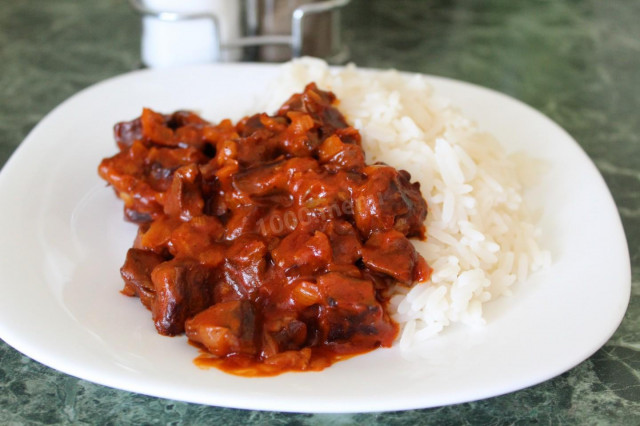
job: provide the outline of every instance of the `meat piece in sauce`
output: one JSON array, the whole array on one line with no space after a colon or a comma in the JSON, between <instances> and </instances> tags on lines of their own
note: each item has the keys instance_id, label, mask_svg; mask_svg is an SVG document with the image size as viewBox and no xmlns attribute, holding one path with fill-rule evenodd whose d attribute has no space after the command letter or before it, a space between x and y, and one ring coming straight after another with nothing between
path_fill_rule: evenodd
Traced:
<instances>
[{"instance_id":1,"label":"meat piece in sauce","mask_svg":"<svg viewBox=\"0 0 640 426\"><path fill-rule=\"evenodd\" d=\"M401 232L394 230L380 232L374 232L367 241L362 249L362 260L365 265L373 271L391 276L400 283L408 285L415 281L417 276L420 272L419 255L412 244Z\"/></svg>"},{"instance_id":2,"label":"meat piece in sauce","mask_svg":"<svg viewBox=\"0 0 640 426\"><path fill-rule=\"evenodd\" d=\"M121 269L121 275L125 283L122 293L128 296L138 296L144 306L151 310L153 302L155 298L155 291L153 283L151 279L151 273L155 267L166 260L164 257L154 252L132 248L128 250L125 262Z\"/></svg>"},{"instance_id":3,"label":"meat piece in sauce","mask_svg":"<svg viewBox=\"0 0 640 426\"><path fill-rule=\"evenodd\" d=\"M361 258L362 242L357 232L349 222L341 220L335 220L327 224L326 231L331 243L333 258L334 263L341 264L353 264Z\"/></svg>"},{"instance_id":4,"label":"meat piece in sauce","mask_svg":"<svg viewBox=\"0 0 640 426\"><path fill-rule=\"evenodd\" d=\"M370 281L347 276L333 272L318 277L318 286L325 300L318 315L318 339L327 343L336 344L352 343L357 340L359 345L371 349L380 346L390 346L397 332L397 328L385 315L382 307L376 299L375 291Z\"/></svg>"},{"instance_id":5,"label":"meat piece in sauce","mask_svg":"<svg viewBox=\"0 0 640 426\"><path fill-rule=\"evenodd\" d=\"M185 326L186 333L189 339L204 346L210 353L218 357L222 357L232 354L254 355L257 350L254 342L256 327L256 316L252 303L246 300L238 300L218 303L199 313L186 321Z\"/></svg>"},{"instance_id":6,"label":"meat piece in sauce","mask_svg":"<svg viewBox=\"0 0 640 426\"><path fill-rule=\"evenodd\" d=\"M178 111L170 115L163 115L155 112L145 107L140 118L141 124L142 137L147 140L157 145L173 147L183 147L192 146L201 149L204 145L202 134L202 127L208 123L195 114L187 111Z\"/></svg>"},{"instance_id":7,"label":"meat piece in sauce","mask_svg":"<svg viewBox=\"0 0 640 426\"><path fill-rule=\"evenodd\" d=\"M189 221L192 217L202 215L204 207L204 202L201 191L200 178L200 173L196 164L181 166L174 174L171 185L166 193L164 201L164 211L167 216L177 216L185 221Z\"/></svg>"},{"instance_id":8,"label":"meat piece in sauce","mask_svg":"<svg viewBox=\"0 0 640 426\"><path fill-rule=\"evenodd\" d=\"M307 325L291 314L288 315L284 314L274 318L263 319L263 329L261 345L262 349L261 355L265 358L270 358L276 356L280 353L290 351L297 351L303 349L307 340Z\"/></svg>"},{"instance_id":9,"label":"meat piece in sauce","mask_svg":"<svg viewBox=\"0 0 640 426\"><path fill-rule=\"evenodd\" d=\"M177 258L160 264L153 269L151 276L154 285L155 297L152 307L153 320L159 333L165 335L176 335L184 332L185 321L189 318L212 305L214 301L214 285L217 277L210 269L193 260Z\"/></svg>"},{"instance_id":10,"label":"meat piece in sauce","mask_svg":"<svg viewBox=\"0 0 640 426\"><path fill-rule=\"evenodd\" d=\"M398 230L408 237L417 237L424 238L424 223L427 213L427 206L420 192L420 183L411 183L409 173L403 170L399 171L387 165L377 164L365 168L364 173L367 177L366 181L356 190L354 207L356 227L367 237L374 232L387 230L392 228Z\"/></svg>"},{"instance_id":11,"label":"meat piece in sauce","mask_svg":"<svg viewBox=\"0 0 640 426\"><path fill-rule=\"evenodd\" d=\"M317 149L317 153L320 163L324 165L327 170L337 171L338 170L359 171L363 169L365 165L364 153L359 144L359 138L354 138L358 143L348 143L344 141L349 139L351 132L343 131L335 134L325 139Z\"/></svg>"},{"instance_id":12,"label":"meat piece in sauce","mask_svg":"<svg viewBox=\"0 0 640 426\"><path fill-rule=\"evenodd\" d=\"M319 231L312 233L301 231L294 231L282 239L277 247L271 251L271 255L275 264L284 270L288 275L293 276L300 275L305 276L314 274L331 262L332 256L332 251L330 242L326 234Z\"/></svg>"},{"instance_id":13,"label":"meat piece in sauce","mask_svg":"<svg viewBox=\"0 0 640 426\"><path fill-rule=\"evenodd\" d=\"M98 171L125 203L125 217L140 224L138 235L121 271L125 282L124 295L137 296L151 311L158 332L167 336L186 332L188 338L206 350L216 366L235 374L264 375L325 368L345 355L391 346L399 330L385 310L390 289L397 284L409 286L428 277L430 270L407 238L423 236L427 207L417 183L411 183L409 173L381 164L367 165L358 130L350 126L335 106L335 94L319 90L312 82L302 93L293 95L275 115L256 114L234 123L225 119L216 126L185 110L167 115L144 109L140 118L115 125L114 132L120 153L103 161Z\"/></svg>"},{"instance_id":14,"label":"meat piece in sauce","mask_svg":"<svg viewBox=\"0 0 640 426\"><path fill-rule=\"evenodd\" d=\"M225 262L222 269L225 283L231 287L240 298L246 298L255 293L265 280L265 274L267 266L267 246L260 236L253 234L245 234L234 241L227 251Z\"/></svg>"},{"instance_id":15,"label":"meat piece in sauce","mask_svg":"<svg viewBox=\"0 0 640 426\"><path fill-rule=\"evenodd\" d=\"M117 123L114 127L114 137L118 146L121 151L124 151L132 145L134 141L138 140L138 141L142 140L142 126L140 117L130 121Z\"/></svg>"}]
</instances>

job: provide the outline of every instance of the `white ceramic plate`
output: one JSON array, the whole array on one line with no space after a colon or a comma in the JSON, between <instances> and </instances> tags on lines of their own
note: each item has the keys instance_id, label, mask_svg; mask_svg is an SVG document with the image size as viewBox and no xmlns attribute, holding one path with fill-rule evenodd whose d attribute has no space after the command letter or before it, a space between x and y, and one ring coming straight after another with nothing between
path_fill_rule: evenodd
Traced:
<instances>
[{"instance_id":1,"label":"white ceramic plate","mask_svg":"<svg viewBox=\"0 0 640 426\"><path fill-rule=\"evenodd\" d=\"M543 207L543 245L552 250L553 266L516 288L513 296L490 303L485 309L488 326L477 329L454 327L433 341L421 359L406 360L397 348L377 351L342 362L318 373L290 373L270 378L243 378L196 367L192 361L198 352L183 337L169 338L156 334L150 316L137 299L122 297L119 270L136 229L122 220L122 204L96 175L98 161L117 152L112 137L113 123L138 116L144 105L166 113L181 108L199 110L207 119L237 118L250 111L266 82L276 74L276 67L255 65L220 65L169 70L133 72L92 86L64 102L38 124L3 169L0 178L0 222L3 226L0 244L0 338L33 359L66 373L108 386L160 397L221 406L266 410L312 412L356 412L423 408L481 399L521 389L554 377L586 359L605 343L622 320L630 294L630 262L624 234L614 203L599 173L574 140L557 125L528 106L496 92L468 84L436 77L429 79L438 92L450 99L511 149L522 149L549 162L551 168L537 192L530 194L531 202Z\"/></svg>"}]
</instances>

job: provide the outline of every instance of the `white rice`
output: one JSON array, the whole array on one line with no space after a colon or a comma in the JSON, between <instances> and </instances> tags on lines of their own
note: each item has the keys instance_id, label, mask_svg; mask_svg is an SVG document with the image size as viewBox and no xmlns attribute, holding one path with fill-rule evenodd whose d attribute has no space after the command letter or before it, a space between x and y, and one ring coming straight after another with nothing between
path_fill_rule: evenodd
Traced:
<instances>
[{"instance_id":1,"label":"white rice","mask_svg":"<svg viewBox=\"0 0 640 426\"><path fill-rule=\"evenodd\" d=\"M423 76L404 74L393 71L368 72L359 70L352 65L340 70L330 69L323 61L305 58L284 65L280 75L269 92L269 99L265 107L267 111L274 111L293 93L301 91L308 82L315 81L320 89L333 91L340 101L339 108L349 122L360 131L368 163L382 161L397 168L408 170L421 185L421 191L428 203L427 242L415 241L415 246L433 269L432 280L415 285L410 291L399 286L391 300L392 317L401 325L400 347L404 349L414 347L454 323L483 325L482 304L508 292L513 283L525 281L529 273L545 267L550 263L550 254L539 247L536 239L538 231L523 203L524 179L532 173L522 173L522 168L531 161L521 155L508 155L494 137L479 130L475 123L465 117L440 94L436 95Z\"/></svg>"}]
</instances>

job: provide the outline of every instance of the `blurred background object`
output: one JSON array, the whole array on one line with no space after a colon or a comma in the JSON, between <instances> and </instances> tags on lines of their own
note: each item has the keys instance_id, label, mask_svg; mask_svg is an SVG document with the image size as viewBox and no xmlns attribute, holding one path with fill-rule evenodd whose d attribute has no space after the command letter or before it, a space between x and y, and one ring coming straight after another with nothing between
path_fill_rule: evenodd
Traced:
<instances>
[{"instance_id":1,"label":"blurred background object","mask_svg":"<svg viewBox=\"0 0 640 426\"><path fill-rule=\"evenodd\" d=\"M280 62L304 55L322 58L331 63L344 63L348 58L348 48L341 42L340 9L348 4L350 0L187 0L178 2L170 0L130 0L132 7L142 15L142 29L141 58L144 65L153 68L202 63L240 61Z\"/></svg>"},{"instance_id":2,"label":"blurred background object","mask_svg":"<svg viewBox=\"0 0 640 426\"><path fill-rule=\"evenodd\" d=\"M131 0L132 5L142 14L141 60L148 67L161 67L223 61L238 61L241 57L240 49L227 49L223 51L219 48L223 42L240 37L240 2L225 0L187 0L183 1L165 0Z\"/></svg>"}]
</instances>

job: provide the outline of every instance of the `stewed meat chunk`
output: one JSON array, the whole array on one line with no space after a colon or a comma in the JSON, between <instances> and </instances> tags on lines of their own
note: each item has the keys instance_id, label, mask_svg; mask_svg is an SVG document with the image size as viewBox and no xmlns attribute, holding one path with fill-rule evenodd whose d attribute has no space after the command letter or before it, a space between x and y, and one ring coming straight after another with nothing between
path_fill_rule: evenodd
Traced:
<instances>
[{"instance_id":1,"label":"stewed meat chunk","mask_svg":"<svg viewBox=\"0 0 640 426\"><path fill-rule=\"evenodd\" d=\"M138 296L145 307L152 310L152 305L155 298L155 291L153 283L151 279L151 274L154 268L165 261L164 257L154 252L132 248L128 250L125 262L120 271L125 284L122 293L129 296Z\"/></svg>"},{"instance_id":2,"label":"stewed meat chunk","mask_svg":"<svg viewBox=\"0 0 640 426\"><path fill-rule=\"evenodd\" d=\"M256 315L252 303L246 300L233 301L217 303L187 320L185 324L186 333L189 339L204 346L213 355L222 357L233 354L255 355L257 348L254 341L256 333Z\"/></svg>"},{"instance_id":3,"label":"stewed meat chunk","mask_svg":"<svg viewBox=\"0 0 640 426\"><path fill-rule=\"evenodd\" d=\"M200 265L197 261L177 258L160 264L153 269L151 276L154 285L155 297L152 307L153 320L159 333L165 335L176 335L184 332L185 321L189 318L207 308L213 303L213 287L216 277L208 267Z\"/></svg>"},{"instance_id":4,"label":"stewed meat chunk","mask_svg":"<svg viewBox=\"0 0 640 426\"><path fill-rule=\"evenodd\" d=\"M387 230L392 228L398 230L408 237L417 237L424 238L424 223L427 213L427 205L420 192L420 183L411 183L409 173L403 170L399 171L389 166L381 164L365 167L364 172L368 179L355 191L355 223L359 230L366 236L370 236L373 232Z\"/></svg>"},{"instance_id":5,"label":"stewed meat chunk","mask_svg":"<svg viewBox=\"0 0 640 426\"><path fill-rule=\"evenodd\" d=\"M418 262L419 256L411 242L400 232L395 230L374 232L367 241L362 249L362 261L368 268L379 273L389 275L402 284L410 284L414 281L417 274L416 268L421 266Z\"/></svg>"}]
</instances>

